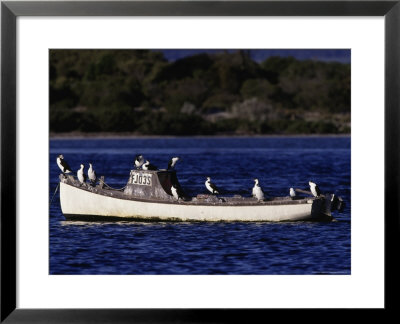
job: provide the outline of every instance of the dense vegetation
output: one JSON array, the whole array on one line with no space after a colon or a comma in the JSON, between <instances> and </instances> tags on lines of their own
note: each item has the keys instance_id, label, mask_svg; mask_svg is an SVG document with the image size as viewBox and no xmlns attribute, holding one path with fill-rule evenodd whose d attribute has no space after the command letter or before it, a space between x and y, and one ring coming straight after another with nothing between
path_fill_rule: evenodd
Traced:
<instances>
[{"instance_id":1,"label":"dense vegetation","mask_svg":"<svg viewBox=\"0 0 400 324\"><path fill-rule=\"evenodd\" d=\"M128 132L133 134L172 135L253 134L275 134L350 133L350 64L330 63L311 60L299 61L294 58L271 57L260 63L253 61L247 51L228 52L216 54L199 54L168 63L161 52L145 50L50 50L50 132Z\"/></svg>"}]
</instances>

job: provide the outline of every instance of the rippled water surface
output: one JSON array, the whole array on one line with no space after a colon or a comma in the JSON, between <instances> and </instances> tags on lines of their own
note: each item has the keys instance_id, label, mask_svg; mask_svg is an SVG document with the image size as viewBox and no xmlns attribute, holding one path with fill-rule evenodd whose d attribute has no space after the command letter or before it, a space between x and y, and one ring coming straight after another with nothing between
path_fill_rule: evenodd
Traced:
<instances>
[{"instance_id":1,"label":"rippled water surface","mask_svg":"<svg viewBox=\"0 0 400 324\"><path fill-rule=\"evenodd\" d=\"M85 164L92 163L98 175L104 175L107 185L118 188L126 185L135 154L140 153L160 168L165 168L172 155L182 158L177 165L177 174L181 184L188 194L205 193L205 177L209 176L228 195L239 194L250 195L254 177L258 177L265 194L272 196L286 196L290 187L308 189L308 181L312 180L319 184L322 192L331 193L335 192L345 200L346 206L344 212L333 215L337 221L328 223L297 222L281 223L250 223L238 222L230 223L114 222L78 222L66 221L61 212L58 191L50 207L50 274L350 274L351 265L350 137L303 138L257 137L253 138L184 138L146 139L102 139L50 140L50 181L49 199L51 199L58 182L59 170L55 162L58 154L63 154L73 170L78 170L81 163Z\"/></svg>"}]
</instances>

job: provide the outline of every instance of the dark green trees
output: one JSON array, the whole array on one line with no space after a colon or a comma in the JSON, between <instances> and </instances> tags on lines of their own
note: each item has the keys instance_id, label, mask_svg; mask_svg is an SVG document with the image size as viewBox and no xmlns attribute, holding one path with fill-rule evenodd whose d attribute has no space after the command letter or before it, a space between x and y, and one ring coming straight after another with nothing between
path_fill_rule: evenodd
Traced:
<instances>
[{"instance_id":1,"label":"dark green trees","mask_svg":"<svg viewBox=\"0 0 400 324\"><path fill-rule=\"evenodd\" d=\"M84 132L128 132L138 134L173 135L252 134L346 133L350 131L350 65L309 60L300 61L293 58L271 57L260 63L254 62L246 50L228 51L212 54L202 53L169 63L160 51L142 50L51 50L49 71L50 77L50 131L55 132L79 131Z\"/></svg>"}]
</instances>

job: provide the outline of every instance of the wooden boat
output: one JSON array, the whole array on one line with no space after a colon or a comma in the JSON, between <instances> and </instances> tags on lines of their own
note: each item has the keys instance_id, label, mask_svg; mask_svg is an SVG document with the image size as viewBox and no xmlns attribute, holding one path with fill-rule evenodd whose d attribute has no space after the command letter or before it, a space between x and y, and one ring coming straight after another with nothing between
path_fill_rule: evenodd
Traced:
<instances>
[{"instance_id":1,"label":"wooden boat","mask_svg":"<svg viewBox=\"0 0 400 324\"><path fill-rule=\"evenodd\" d=\"M60 174L60 200L62 212L67 220L102 221L127 220L160 221L250 221L254 222L269 221L273 222L286 221L329 221L333 219L331 211L343 209L343 201L335 195L328 195L317 197L297 197L293 199L289 197L280 197L272 198L259 202L255 198L236 195L232 197L226 197L210 195L198 195L194 197L188 197L182 189L178 181L175 171L163 170L154 171L132 170L128 182L123 189L112 189L101 179L98 185L94 186L86 183L82 184L71 175ZM183 193L182 199L176 200L173 196L171 190L172 185Z\"/></svg>"}]
</instances>

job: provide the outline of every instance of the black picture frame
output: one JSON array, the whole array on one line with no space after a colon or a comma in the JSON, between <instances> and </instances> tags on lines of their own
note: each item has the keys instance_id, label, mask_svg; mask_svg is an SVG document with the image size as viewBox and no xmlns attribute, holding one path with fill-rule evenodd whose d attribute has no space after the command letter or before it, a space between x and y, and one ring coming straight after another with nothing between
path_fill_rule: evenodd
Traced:
<instances>
[{"instance_id":1,"label":"black picture frame","mask_svg":"<svg viewBox=\"0 0 400 324\"><path fill-rule=\"evenodd\" d=\"M384 310L376 310L380 313L396 312L397 302L396 296L399 281L397 267L392 265L398 255L400 222L399 215L399 175L400 77L400 1L275 1L271 0L251 1L182 1L6 1L1 1L1 297L1 322L11 323L128 323L161 322L165 323L236 322L245 315L247 323L254 322L250 318L264 318L266 312L276 312L280 310L254 309L250 310L206 309L74 309L16 309L16 200L16 164L17 160L16 153L16 19L20 16L380 16L385 18L385 184L385 304ZM308 310L292 310L302 314Z\"/></svg>"}]
</instances>

